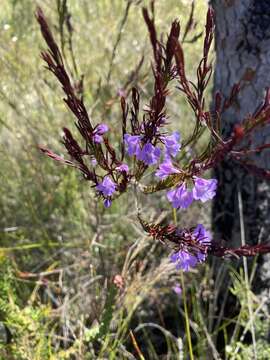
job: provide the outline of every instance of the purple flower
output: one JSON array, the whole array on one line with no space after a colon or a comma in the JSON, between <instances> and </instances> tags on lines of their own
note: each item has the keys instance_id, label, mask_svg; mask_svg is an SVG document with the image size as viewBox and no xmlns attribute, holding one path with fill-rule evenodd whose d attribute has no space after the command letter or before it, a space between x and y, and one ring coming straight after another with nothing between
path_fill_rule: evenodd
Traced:
<instances>
[{"instance_id":1,"label":"purple flower","mask_svg":"<svg viewBox=\"0 0 270 360\"><path fill-rule=\"evenodd\" d=\"M193 199L193 192L186 189L186 185L184 182L183 184L175 189L171 190L167 193L167 197L170 202L171 202L173 207L176 208L183 208L185 209L192 203Z\"/></svg>"},{"instance_id":2,"label":"purple flower","mask_svg":"<svg viewBox=\"0 0 270 360\"><path fill-rule=\"evenodd\" d=\"M111 206L111 200L109 199L105 199L104 201L104 205L107 209L108 208Z\"/></svg>"},{"instance_id":3,"label":"purple flower","mask_svg":"<svg viewBox=\"0 0 270 360\"><path fill-rule=\"evenodd\" d=\"M161 150L159 148L155 148L151 143L146 143L143 147L141 151L138 153L137 158L142 161L147 165L152 165L157 163L159 159L161 154Z\"/></svg>"},{"instance_id":4,"label":"purple flower","mask_svg":"<svg viewBox=\"0 0 270 360\"><path fill-rule=\"evenodd\" d=\"M172 135L162 137L161 139L164 143L166 151L168 154L174 157L177 155L181 147L180 140L180 133L176 131L177 132L173 132Z\"/></svg>"},{"instance_id":5,"label":"purple flower","mask_svg":"<svg viewBox=\"0 0 270 360\"><path fill-rule=\"evenodd\" d=\"M173 291L178 295L181 295L182 291L181 287L178 282L177 284L176 282L175 286L172 287Z\"/></svg>"},{"instance_id":6,"label":"purple flower","mask_svg":"<svg viewBox=\"0 0 270 360\"><path fill-rule=\"evenodd\" d=\"M156 172L155 175L161 178L162 179L164 179L169 175L176 173L180 173L180 171L176 168L173 165L170 159L165 159L165 160L161 165L160 163L159 168Z\"/></svg>"},{"instance_id":7,"label":"purple flower","mask_svg":"<svg viewBox=\"0 0 270 360\"><path fill-rule=\"evenodd\" d=\"M128 147L127 151L129 156L133 156L134 155L138 156L138 155L140 152L140 139L141 139L140 135L134 135L126 134L125 133L124 138L125 143Z\"/></svg>"},{"instance_id":8,"label":"purple flower","mask_svg":"<svg viewBox=\"0 0 270 360\"><path fill-rule=\"evenodd\" d=\"M199 261L196 256L193 255L188 252L189 251L183 250L179 250L179 251L171 255L170 260L174 263L176 264L176 268L177 270L181 269L184 271L189 271L190 268L194 268L197 264Z\"/></svg>"},{"instance_id":9,"label":"purple flower","mask_svg":"<svg viewBox=\"0 0 270 360\"><path fill-rule=\"evenodd\" d=\"M210 244L212 239L212 236L210 232L206 230L202 224L198 224L193 233L194 236L199 243L206 246ZM206 254L200 251L198 251L197 256L198 260L201 261L205 261L207 256Z\"/></svg>"},{"instance_id":10,"label":"purple flower","mask_svg":"<svg viewBox=\"0 0 270 360\"><path fill-rule=\"evenodd\" d=\"M97 161L94 157L91 161L91 164L95 167L97 165Z\"/></svg>"},{"instance_id":11,"label":"purple flower","mask_svg":"<svg viewBox=\"0 0 270 360\"><path fill-rule=\"evenodd\" d=\"M126 97L126 93L125 90L124 90L120 88L117 90L117 96L122 97Z\"/></svg>"},{"instance_id":12,"label":"purple flower","mask_svg":"<svg viewBox=\"0 0 270 360\"><path fill-rule=\"evenodd\" d=\"M101 143L103 140L102 136L98 135L99 134L94 134L93 137L93 141L96 143Z\"/></svg>"},{"instance_id":13,"label":"purple flower","mask_svg":"<svg viewBox=\"0 0 270 360\"><path fill-rule=\"evenodd\" d=\"M102 123L98 125L95 130L95 133L99 135L102 135L108 131L109 129L107 125L103 123Z\"/></svg>"},{"instance_id":14,"label":"purple flower","mask_svg":"<svg viewBox=\"0 0 270 360\"><path fill-rule=\"evenodd\" d=\"M129 168L127 164L122 164L118 166L117 165L116 170L117 170L121 172L125 172L127 173L129 172Z\"/></svg>"},{"instance_id":15,"label":"purple flower","mask_svg":"<svg viewBox=\"0 0 270 360\"><path fill-rule=\"evenodd\" d=\"M193 191L193 195L194 199L199 200L201 200L203 203L211 199L216 195L217 181L216 179L210 179L208 180L197 177L194 177L194 181L195 185Z\"/></svg>"},{"instance_id":16,"label":"purple flower","mask_svg":"<svg viewBox=\"0 0 270 360\"><path fill-rule=\"evenodd\" d=\"M202 224L198 224L196 228L194 229L193 234L197 240L200 244L208 245L211 241L212 240L212 236L210 232L206 230Z\"/></svg>"},{"instance_id":17,"label":"purple flower","mask_svg":"<svg viewBox=\"0 0 270 360\"><path fill-rule=\"evenodd\" d=\"M109 129L107 125L102 123L103 124L99 124L95 129L93 133L93 141L96 143L100 143L104 140L103 139L102 135L108 131Z\"/></svg>"},{"instance_id":18,"label":"purple flower","mask_svg":"<svg viewBox=\"0 0 270 360\"><path fill-rule=\"evenodd\" d=\"M170 257L171 261L176 264L176 269L181 269L184 271L189 271L189 269L195 267L199 263L205 261L207 256L207 252L203 252L202 250L198 249L194 246L191 254L188 249L188 244L183 248L177 252L173 253ZM206 249L209 245L211 241L212 237L209 231L206 230L202 224L198 224L196 228L193 230L192 235L193 240L199 245L205 245ZM184 237L184 231L183 234Z\"/></svg>"},{"instance_id":19,"label":"purple flower","mask_svg":"<svg viewBox=\"0 0 270 360\"><path fill-rule=\"evenodd\" d=\"M116 190L116 184L111 180L109 176L106 176L101 183L96 186L96 189L101 192L104 196L111 196Z\"/></svg>"}]
</instances>

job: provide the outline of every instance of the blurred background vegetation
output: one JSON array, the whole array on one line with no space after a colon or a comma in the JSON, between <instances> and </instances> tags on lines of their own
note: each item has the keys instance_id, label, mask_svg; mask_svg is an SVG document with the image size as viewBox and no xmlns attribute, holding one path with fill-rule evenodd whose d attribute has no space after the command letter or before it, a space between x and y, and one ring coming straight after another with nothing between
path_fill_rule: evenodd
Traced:
<instances>
[{"instance_id":1,"label":"blurred background vegetation","mask_svg":"<svg viewBox=\"0 0 270 360\"><path fill-rule=\"evenodd\" d=\"M37 4L42 6L57 40L61 45L69 71L77 79L84 75L85 103L95 123L106 122L116 143L121 123L119 92L129 93L131 86L136 85L146 102L151 96L152 89L151 66L151 48L140 7L149 5L149 1L101 0L96 1L80 0L45 0L41 2L33 0L2 0L0 15L0 136L1 146L0 229L1 233L0 254L0 359L30 360L57 359L189 359L184 323L182 299L172 289L180 280L180 276L169 262L167 250L146 236L137 222L133 196L127 194L105 211L90 188L73 169L60 166L42 155L37 148L40 143L62 154L61 129L64 125L74 130L73 118L62 100L63 94L55 79L45 68L39 53L45 46L34 16ZM239 312L232 314L232 318L214 320L213 315L218 305L219 283L214 281L211 266L206 263L185 276L186 290L195 359L247 359L251 353L249 342L246 338L247 306L244 298L239 295L244 286L242 272L232 272L232 292L239 301ZM197 25L187 37L184 46L188 73L191 80L196 77L195 69L201 57L203 38L198 36L204 29L207 3L203 0L195 2L194 18ZM158 0L156 4L156 22L159 32L165 35L174 19L179 18L184 30L190 14L191 2L187 0ZM193 116L180 94L175 92L168 105L171 127L179 129L184 138L189 132ZM166 218L170 213L162 195L144 199L144 207L148 219ZM196 206L181 219L181 225L202 221L209 228L209 210ZM267 330L256 306L256 329L261 334L260 359L268 359L270 355L265 336ZM73 31L71 38L63 18L65 2ZM234 329L232 337L228 338L227 333L229 327ZM115 275L120 283L115 287Z\"/></svg>"}]
</instances>

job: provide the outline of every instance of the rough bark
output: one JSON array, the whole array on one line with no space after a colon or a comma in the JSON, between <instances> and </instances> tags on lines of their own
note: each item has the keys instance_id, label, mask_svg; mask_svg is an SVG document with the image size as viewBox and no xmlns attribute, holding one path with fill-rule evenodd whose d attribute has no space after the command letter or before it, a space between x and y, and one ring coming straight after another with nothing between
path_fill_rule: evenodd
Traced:
<instances>
[{"instance_id":1,"label":"rough bark","mask_svg":"<svg viewBox=\"0 0 270 360\"><path fill-rule=\"evenodd\" d=\"M219 90L227 97L233 85L241 80L242 89L233 105L224 115L222 121L223 132L224 136L230 134L235 123L241 121L247 114L252 113L263 99L266 86L270 86L270 0L213 0L212 5L215 11L216 23L216 65L214 83L214 91ZM246 242L255 244L259 241L270 241L270 187L268 183L249 174L239 165L226 158L223 163L214 170L215 176L219 182L219 189L213 205L213 223L216 238L222 238L234 245L238 246L240 241L239 226L239 207L237 193L240 189L243 201ZM270 283L270 261L268 255L263 260L260 272L260 277L266 288ZM265 151L264 153L256 156L256 165L270 169L270 151ZM263 131L257 132L254 136L254 143L270 142L270 126Z\"/></svg>"}]
</instances>

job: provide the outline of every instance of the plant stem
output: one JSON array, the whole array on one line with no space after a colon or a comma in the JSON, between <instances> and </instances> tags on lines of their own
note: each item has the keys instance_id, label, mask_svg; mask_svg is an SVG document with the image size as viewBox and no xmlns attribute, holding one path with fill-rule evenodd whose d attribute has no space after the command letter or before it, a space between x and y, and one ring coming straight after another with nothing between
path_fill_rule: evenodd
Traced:
<instances>
[{"instance_id":1,"label":"plant stem","mask_svg":"<svg viewBox=\"0 0 270 360\"><path fill-rule=\"evenodd\" d=\"M181 279L181 283L183 300L185 317L186 332L188 344L190 357L191 360L194 360L192 344L190 330L189 322L189 318L187 306L186 296L184 280L183 271L181 271L181 276L180 274Z\"/></svg>"},{"instance_id":2,"label":"plant stem","mask_svg":"<svg viewBox=\"0 0 270 360\"><path fill-rule=\"evenodd\" d=\"M248 308L250 320L250 327L252 336L252 340L253 350L254 360L257 360L256 341L254 323L254 316L252 308L252 300L250 294L250 285L249 278L247 261L246 257L243 257L244 276L245 280ZM239 210L240 224L241 242L243 247L246 244L245 237L244 219L243 212L243 205L241 193L240 189L238 187L238 196Z\"/></svg>"},{"instance_id":3,"label":"plant stem","mask_svg":"<svg viewBox=\"0 0 270 360\"><path fill-rule=\"evenodd\" d=\"M133 330L130 330L130 334L132 341L134 347L140 359L141 360L145 360L145 359L138 345L135 337L132 331Z\"/></svg>"},{"instance_id":4,"label":"plant stem","mask_svg":"<svg viewBox=\"0 0 270 360\"><path fill-rule=\"evenodd\" d=\"M189 351L190 357L191 360L195 360L194 359L192 344L190 331L189 318L187 306L186 296L184 280L183 271L181 271L180 277L181 281L182 293L184 308L185 319L186 333L188 344ZM177 217L176 210L177 209L173 208L173 216L175 225L177 225Z\"/></svg>"}]
</instances>

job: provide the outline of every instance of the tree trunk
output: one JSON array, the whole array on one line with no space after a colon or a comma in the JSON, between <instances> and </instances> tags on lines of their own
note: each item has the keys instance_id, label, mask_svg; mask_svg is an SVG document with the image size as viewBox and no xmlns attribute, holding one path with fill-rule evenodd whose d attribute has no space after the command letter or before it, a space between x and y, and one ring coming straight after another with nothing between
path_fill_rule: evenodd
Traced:
<instances>
[{"instance_id":1,"label":"tree trunk","mask_svg":"<svg viewBox=\"0 0 270 360\"><path fill-rule=\"evenodd\" d=\"M216 21L216 65L214 83L214 92L219 89L225 97L229 96L232 86L241 80L241 90L232 107L225 112L222 121L222 129L225 137L231 133L234 124L240 121L246 116L253 113L258 105L263 101L266 86L270 86L270 0L212 0ZM255 244L259 241L265 242L270 240L270 187L268 183L249 174L238 164L229 159L225 159L214 171L214 176L218 179L219 185L218 192L213 204L213 227L216 238L226 240L233 246L239 246L241 242L239 214L239 190L243 203L243 212L245 228L245 243ZM270 285L270 256L264 256L259 274L265 288ZM270 154L267 150L253 158L257 166L270 169ZM257 132L254 136L254 143L261 143L270 142L270 125L267 129Z\"/></svg>"}]
</instances>

